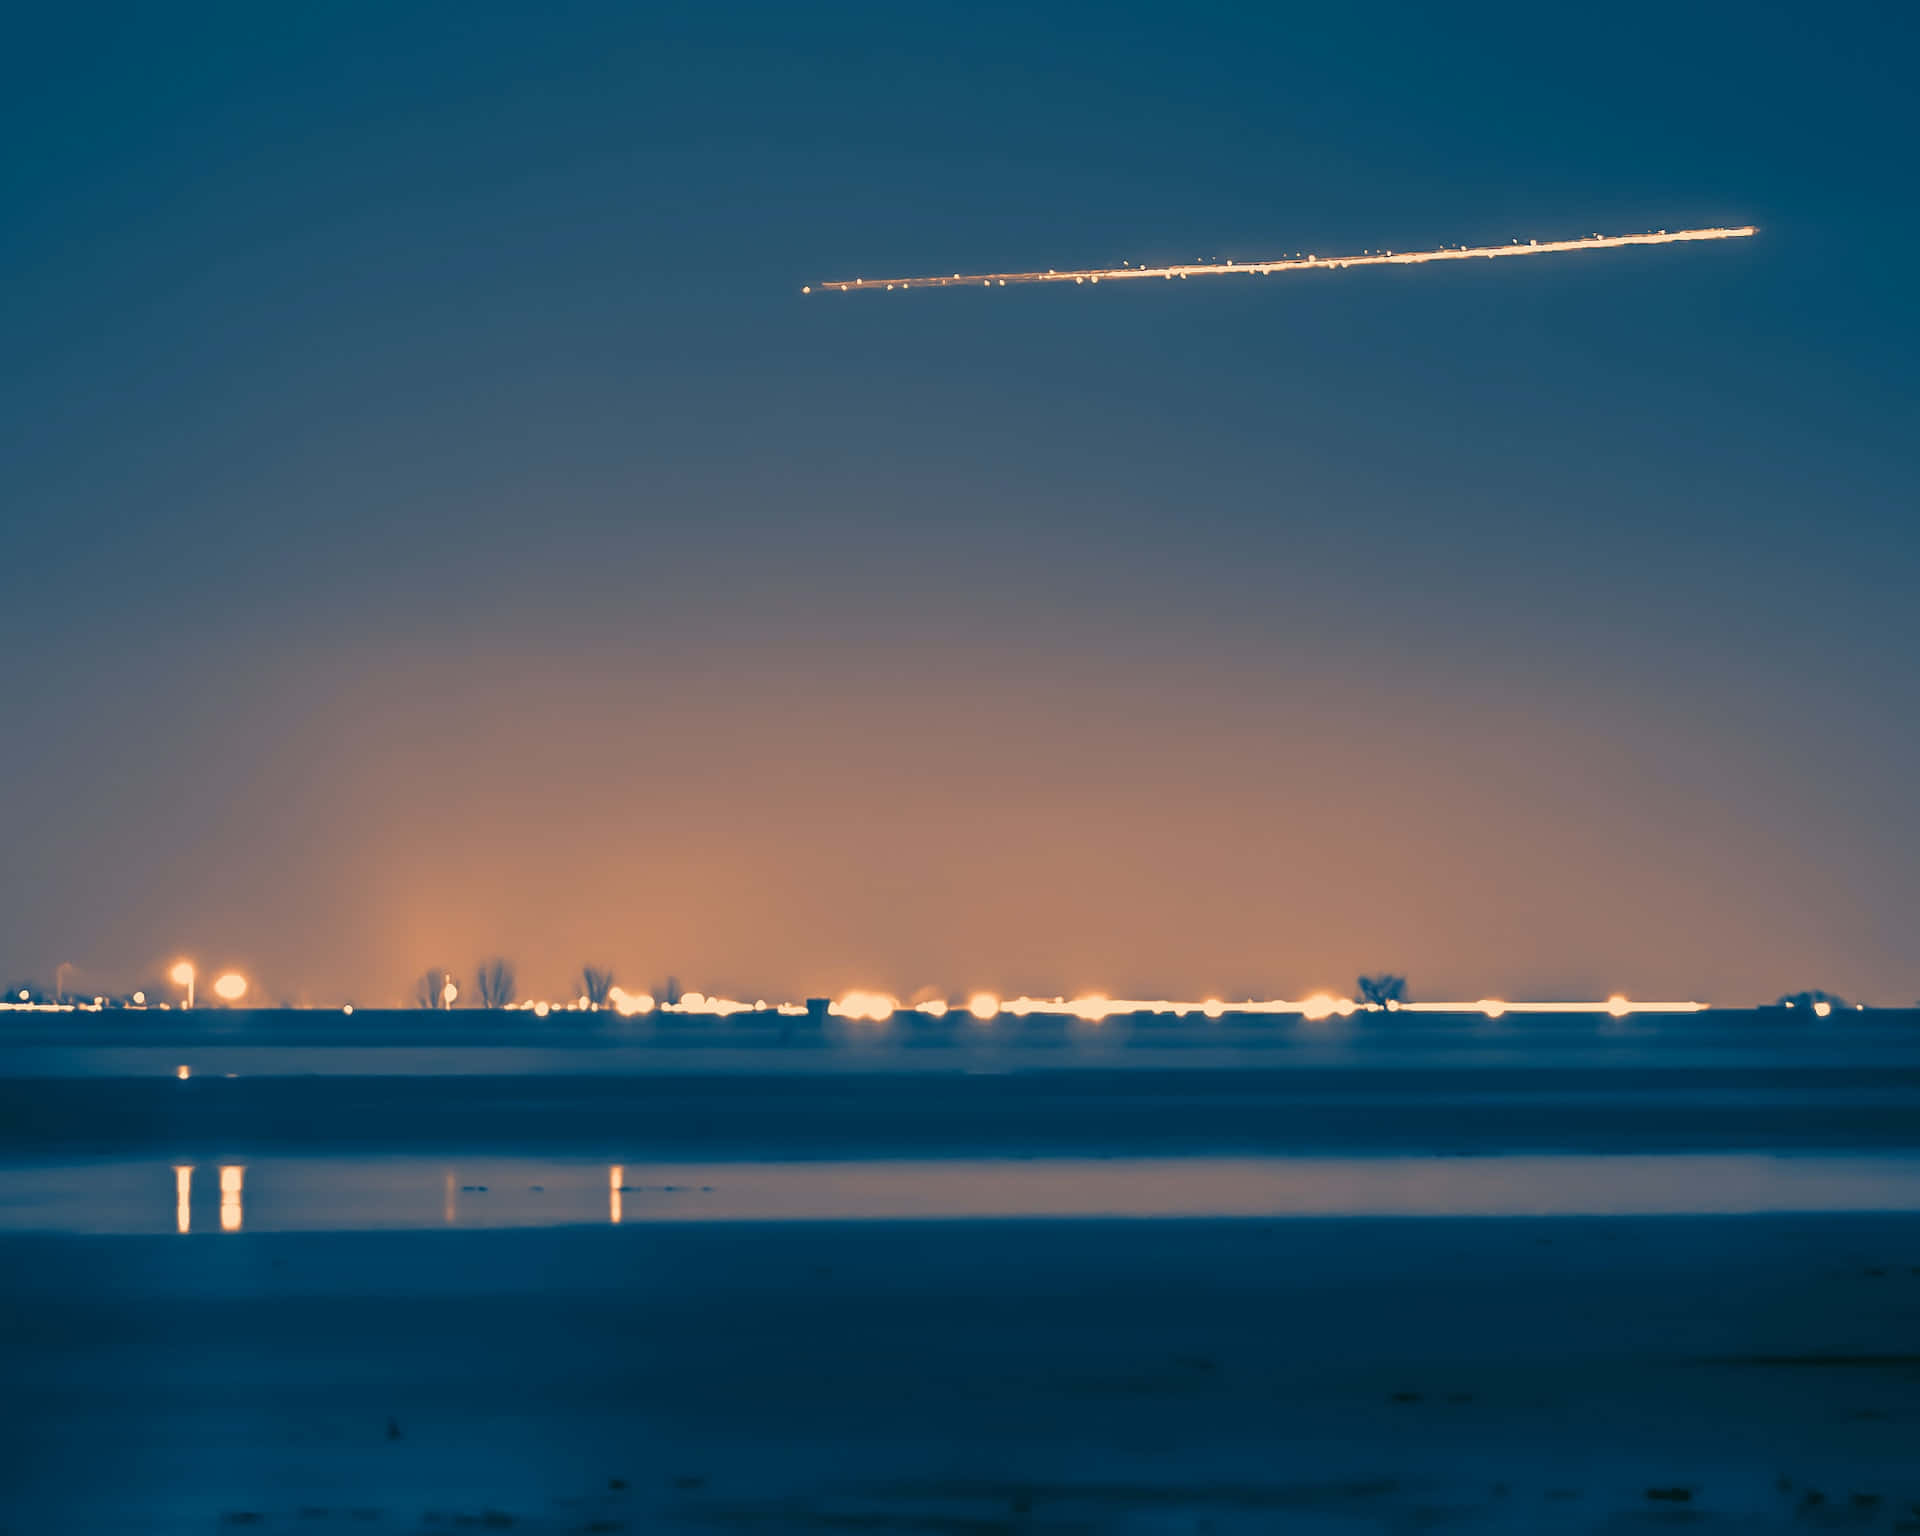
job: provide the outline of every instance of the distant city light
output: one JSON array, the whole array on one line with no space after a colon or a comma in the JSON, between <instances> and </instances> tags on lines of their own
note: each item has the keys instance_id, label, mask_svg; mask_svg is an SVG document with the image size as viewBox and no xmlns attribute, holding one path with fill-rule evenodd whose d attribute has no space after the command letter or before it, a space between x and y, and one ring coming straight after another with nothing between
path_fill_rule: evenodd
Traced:
<instances>
[{"instance_id":1,"label":"distant city light","mask_svg":"<svg viewBox=\"0 0 1920 1536\"><path fill-rule=\"evenodd\" d=\"M450 1009L459 995L459 990L456 983L449 977L445 982L441 990L442 1007Z\"/></svg>"},{"instance_id":2,"label":"distant city light","mask_svg":"<svg viewBox=\"0 0 1920 1536\"><path fill-rule=\"evenodd\" d=\"M248 990L248 980L238 972L225 972L216 979L213 985L214 993L225 1002L234 1003L244 998Z\"/></svg>"},{"instance_id":3,"label":"distant city light","mask_svg":"<svg viewBox=\"0 0 1920 1536\"><path fill-rule=\"evenodd\" d=\"M983 991L974 993L970 998L967 1005L968 1011L975 1020L982 1022L989 1022L999 1014L1001 1007L1000 999L995 994Z\"/></svg>"},{"instance_id":4,"label":"distant city light","mask_svg":"<svg viewBox=\"0 0 1920 1536\"><path fill-rule=\"evenodd\" d=\"M621 1017L628 1017L651 1012L655 1006L655 1000L648 994L633 994L616 985L608 989L608 1002Z\"/></svg>"},{"instance_id":5,"label":"distant city light","mask_svg":"<svg viewBox=\"0 0 1920 1536\"><path fill-rule=\"evenodd\" d=\"M847 993L832 1006L830 1011L837 1016L861 1022L883 1023L891 1019L900 1006L896 997L882 992L855 990Z\"/></svg>"},{"instance_id":6,"label":"distant city light","mask_svg":"<svg viewBox=\"0 0 1920 1536\"><path fill-rule=\"evenodd\" d=\"M196 973L194 965L188 960L182 959L174 964L169 973L170 978L174 985L185 990L185 1007L193 1008Z\"/></svg>"},{"instance_id":7,"label":"distant city light","mask_svg":"<svg viewBox=\"0 0 1920 1536\"><path fill-rule=\"evenodd\" d=\"M132 995L132 1002L137 1006L145 1006L147 1000L145 992L136 990Z\"/></svg>"}]
</instances>

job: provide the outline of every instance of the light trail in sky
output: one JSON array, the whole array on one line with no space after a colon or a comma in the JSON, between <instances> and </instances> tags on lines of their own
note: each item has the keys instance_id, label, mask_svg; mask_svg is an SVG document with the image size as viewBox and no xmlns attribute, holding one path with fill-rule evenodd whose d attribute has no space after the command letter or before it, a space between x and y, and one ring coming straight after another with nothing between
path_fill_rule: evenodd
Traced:
<instances>
[{"instance_id":1,"label":"light trail in sky","mask_svg":"<svg viewBox=\"0 0 1920 1536\"><path fill-rule=\"evenodd\" d=\"M1370 251L1355 255L1322 257L1312 253L1256 262L1213 262L1151 267L1127 265L1111 268L944 275L899 278L834 280L804 287L802 293L815 291L853 292L1046 283L1098 284L1103 281L1159 278L1167 280L1216 275L1262 275L1307 270L1544 255L1639 246L1746 238L1758 233L1755 225L1608 236L1597 235L1573 240L1516 242L1502 245L1448 248L1412 252Z\"/></svg>"}]
</instances>

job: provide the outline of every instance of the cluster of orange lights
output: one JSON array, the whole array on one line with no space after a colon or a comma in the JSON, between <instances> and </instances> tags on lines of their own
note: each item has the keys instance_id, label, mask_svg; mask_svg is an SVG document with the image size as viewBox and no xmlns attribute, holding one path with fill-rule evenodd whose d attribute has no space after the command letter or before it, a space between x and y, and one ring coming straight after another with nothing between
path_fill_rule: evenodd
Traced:
<instances>
[{"instance_id":1,"label":"cluster of orange lights","mask_svg":"<svg viewBox=\"0 0 1920 1536\"><path fill-rule=\"evenodd\" d=\"M1007 999L983 990L968 997L964 1010L976 1021L987 1024L1000 1017L1058 1016L1096 1025L1116 1016L1140 1014L1184 1016L1196 1014L1213 1021L1228 1015L1295 1016L1314 1022L1366 1012L1395 1012L1453 1014L1480 1013L1493 1020L1509 1014L1602 1014L1617 1018L1635 1014L1688 1014L1704 1011L1709 1005L1694 1001L1638 1002L1617 994L1601 1002L1513 1002L1489 998L1468 1002L1401 1003L1371 1004L1321 991L1298 1000L1272 999L1229 1002L1215 997L1197 1001L1118 999L1096 993L1071 997L1037 998L1023 995ZM883 1023L902 1011L939 1017L950 1011L946 1001L904 1003L888 994L855 990L831 1005L830 1014L853 1021Z\"/></svg>"},{"instance_id":2,"label":"cluster of orange lights","mask_svg":"<svg viewBox=\"0 0 1920 1536\"><path fill-rule=\"evenodd\" d=\"M1212 1021L1230 1015L1299 1017L1312 1023L1367 1012L1481 1014L1490 1019L1527 1014L1597 1014L1620 1018L1635 1014L1693 1014L1710 1006L1696 1001L1636 1001L1618 993L1600 1002L1515 1002L1487 997L1473 1001L1365 1003L1323 991L1298 999L1190 1000L1114 998L1102 993L1047 997L1003 996L977 990L961 1004L921 996L907 1002L885 991L855 988L828 1002L828 1015L855 1024L883 1025L902 1012L938 1019L960 1010L982 1025L999 1018L1060 1017L1096 1025L1119 1015L1197 1015ZM808 1006L793 1002L743 1001L691 991L670 1003L614 985L601 1005L584 996L561 1003L527 1000L506 1005L509 1011L525 1011L543 1019L555 1013L609 1011L626 1018L661 1013L723 1018L742 1013L773 1013L786 1017L807 1017ZM0 1011L99 1011L106 1003L40 1003L24 992L0 1001ZM214 995L231 1006L248 995L249 981L239 972L226 971L212 981ZM169 978L183 991L185 1006L193 1007L198 974L188 961L174 965ZM449 1008L461 994L450 979L441 998ZM145 994L135 993L134 1006L147 1006ZM1816 1003L1814 1011L1824 1016L1828 1006Z\"/></svg>"}]
</instances>

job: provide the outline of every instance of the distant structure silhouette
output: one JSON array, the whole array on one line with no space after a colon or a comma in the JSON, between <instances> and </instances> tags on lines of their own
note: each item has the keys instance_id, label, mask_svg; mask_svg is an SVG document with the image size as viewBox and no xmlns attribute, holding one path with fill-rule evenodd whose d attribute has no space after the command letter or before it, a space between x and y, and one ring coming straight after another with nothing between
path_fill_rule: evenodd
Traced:
<instances>
[{"instance_id":1,"label":"distant structure silhouette","mask_svg":"<svg viewBox=\"0 0 1920 1536\"><path fill-rule=\"evenodd\" d=\"M1821 1017L1833 1012L1852 1009L1853 1005L1838 995L1823 990L1813 989L1780 996L1772 1006L1780 1008L1804 1009Z\"/></svg>"},{"instance_id":2,"label":"distant structure silhouette","mask_svg":"<svg viewBox=\"0 0 1920 1536\"><path fill-rule=\"evenodd\" d=\"M496 957L477 966L475 982L480 1006L489 1009L505 1008L515 999L516 977L513 967L503 958Z\"/></svg>"},{"instance_id":3,"label":"distant structure silhouette","mask_svg":"<svg viewBox=\"0 0 1920 1536\"><path fill-rule=\"evenodd\" d=\"M1363 1002L1380 1007L1406 1002L1406 977L1385 973L1375 975L1363 975L1357 978L1356 984Z\"/></svg>"},{"instance_id":4,"label":"distant structure silhouette","mask_svg":"<svg viewBox=\"0 0 1920 1536\"><path fill-rule=\"evenodd\" d=\"M583 967L580 976L582 994L592 1008L599 1009L605 1007L615 980L614 973L609 969L588 965Z\"/></svg>"},{"instance_id":5,"label":"distant structure silhouette","mask_svg":"<svg viewBox=\"0 0 1920 1536\"><path fill-rule=\"evenodd\" d=\"M448 995L448 988L454 984L451 973L442 968L430 968L416 984L415 1006L428 1010L444 1010L450 1007L452 999Z\"/></svg>"}]
</instances>

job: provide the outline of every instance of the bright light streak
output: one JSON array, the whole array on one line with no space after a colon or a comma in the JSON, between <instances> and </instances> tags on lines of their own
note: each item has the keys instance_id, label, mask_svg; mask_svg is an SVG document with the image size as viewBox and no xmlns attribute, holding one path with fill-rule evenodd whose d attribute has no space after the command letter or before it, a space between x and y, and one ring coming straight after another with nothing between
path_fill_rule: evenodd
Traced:
<instances>
[{"instance_id":1,"label":"bright light streak","mask_svg":"<svg viewBox=\"0 0 1920 1536\"><path fill-rule=\"evenodd\" d=\"M191 1226L191 1189L193 1165L175 1165L174 1170L176 1185L176 1229L179 1234L189 1234Z\"/></svg>"},{"instance_id":2,"label":"bright light streak","mask_svg":"<svg viewBox=\"0 0 1920 1536\"><path fill-rule=\"evenodd\" d=\"M624 1165L609 1165L609 1219L611 1224L621 1224L623 1215L623 1206L622 1197L624 1181Z\"/></svg>"},{"instance_id":3,"label":"bright light streak","mask_svg":"<svg viewBox=\"0 0 1920 1536\"><path fill-rule=\"evenodd\" d=\"M237 1002L244 998L248 989L247 979L238 972L227 972L219 976L214 982L213 989L217 996L229 1003Z\"/></svg>"},{"instance_id":4,"label":"bright light streak","mask_svg":"<svg viewBox=\"0 0 1920 1536\"><path fill-rule=\"evenodd\" d=\"M1259 262L1198 263L1155 267L1131 267L876 279L837 280L807 286L835 292L1022 284L1099 282L1103 279L1183 278L1211 275L1264 275L1293 271L1553 254L1626 247L1746 238L1758 234L1756 225L1610 236L1594 236L1572 240L1392 253L1384 252L1322 258L1312 254Z\"/></svg>"},{"instance_id":5,"label":"bright light streak","mask_svg":"<svg viewBox=\"0 0 1920 1536\"><path fill-rule=\"evenodd\" d=\"M1693 1001L1642 1002L1617 995L1600 1002L1510 1002L1485 998L1476 1002L1402 1002L1396 1011L1449 1014L1485 1012L1490 1008L1498 1008L1500 1013L1527 1014L1566 1014L1605 1013L1617 1018L1633 1014L1688 1014L1706 1011L1710 1005Z\"/></svg>"}]
</instances>

